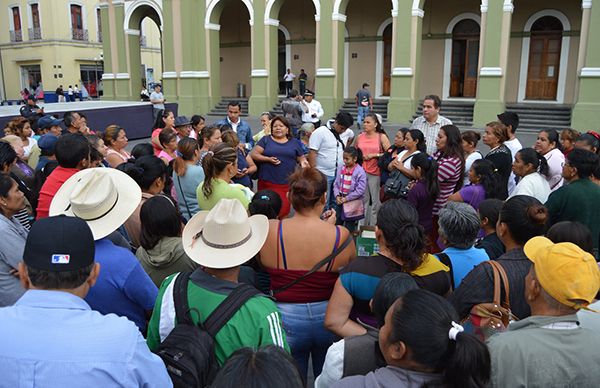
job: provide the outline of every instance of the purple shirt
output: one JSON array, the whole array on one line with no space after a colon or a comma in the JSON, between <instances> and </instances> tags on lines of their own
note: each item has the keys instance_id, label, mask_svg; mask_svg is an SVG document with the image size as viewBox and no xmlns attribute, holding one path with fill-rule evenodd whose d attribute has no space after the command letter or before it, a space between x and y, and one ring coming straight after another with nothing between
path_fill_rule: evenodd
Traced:
<instances>
[{"instance_id":1,"label":"purple shirt","mask_svg":"<svg viewBox=\"0 0 600 388\"><path fill-rule=\"evenodd\" d=\"M258 167L258 175L259 179L276 184L287 184L289 175L293 173L297 165L297 157L304 155L299 140L294 138L290 139L285 143L279 143L275 141L269 136L265 136L256 144L264 149L263 155L267 157L277 157L281 162L278 166L271 163L260 163Z\"/></svg>"},{"instance_id":2,"label":"purple shirt","mask_svg":"<svg viewBox=\"0 0 600 388\"><path fill-rule=\"evenodd\" d=\"M466 186L459 190L459 193L464 202L469 204L476 210L478 210L479 206L482 201L486 199L485 190L481 184L472 184Z\"/></svg>"},{"instance_id":3,"label":"purple shirt","mask_svg":"<svg viewBox=\"0 0 600 388\"><path fill-rule=\"evenodd\" d=\"M425 230L428 235L431 232L433 227L432 223L433 209L435 203L435 199L432 199L427 190L426 184L421 180L414 185L408 193L407 200L416 208L419 218L419 223Z\"/></svg>"}]
</instances>

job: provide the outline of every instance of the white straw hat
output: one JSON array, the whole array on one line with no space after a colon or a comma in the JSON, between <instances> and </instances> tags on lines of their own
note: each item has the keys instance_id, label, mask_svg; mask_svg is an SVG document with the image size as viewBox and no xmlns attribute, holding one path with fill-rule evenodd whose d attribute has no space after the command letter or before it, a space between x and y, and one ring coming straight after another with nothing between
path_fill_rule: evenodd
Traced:
<instances>
[{"instance_id":1,"label":"white straw hat","mask_svg":"<svg viewBox=\"0 0 600 388\"><path fill-rule=\"evenodd\" d=\"M141 190L138 184L126 174L113 168L92 168L79 171L65 182L56 193L50 205L49 215L53 216L62 214L78 217L86 221L92 231L95 241L105 237L116 230L125 222L138 206L141 200Z\"/></svg>"},{"instance_id":2,"label":"white straw hat","mask_svg":"<svg viewBox=\"0 0 600 388\"><path fill-rule=\"evenodd\" d=\"M235 199L222 199L209 211L201 211L189 220L183 231L182 240L185 252L195 262L205 267L219 269L235 267L245 263L260 251L267 237L269 226L267 217L263 215L256 215L249 217L241 202Z\"/></svg>"}]
</instances>

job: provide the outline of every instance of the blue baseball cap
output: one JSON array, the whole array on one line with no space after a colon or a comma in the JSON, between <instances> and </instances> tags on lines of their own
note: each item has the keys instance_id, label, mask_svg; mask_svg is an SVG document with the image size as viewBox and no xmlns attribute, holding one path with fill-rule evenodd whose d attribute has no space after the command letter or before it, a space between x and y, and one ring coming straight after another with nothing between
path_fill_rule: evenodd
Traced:
<instances>
[{"instance_id":1,"label":"blue baseball cap","mask_svg":"<svg viewBox=\"0 0 600 388\"><path fill-rule=\"evenodd\" d=\"M61 124L64 120L65 119L57 119L56 117L47 115L49 116L44 116L38 119L38 129L47 129L53 126L57 126Z\"/></svg>"},{"instance_id":2,"label":"blue baseball cap","mask_svg":"<svg viewBox=\"0 0 600 388\"><path fill-rule=\"evenodd\" d=\"M58 139L58 137L50 133L46 133L48 134L42 135L38 141L38 146L41 150L48 151L54 153L55 150L55 146Z\"/></svg>"}]
</instances>

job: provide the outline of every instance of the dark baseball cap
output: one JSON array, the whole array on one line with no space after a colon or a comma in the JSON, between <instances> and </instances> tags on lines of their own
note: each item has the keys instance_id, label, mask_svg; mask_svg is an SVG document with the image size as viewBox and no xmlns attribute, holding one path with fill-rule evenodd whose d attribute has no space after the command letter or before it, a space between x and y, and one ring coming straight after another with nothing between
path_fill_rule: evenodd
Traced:
<instances>
[{"instance_id":1,"label":"dark baseball cap","mask_svg":"<svg viewBox=\"0 0 600 388\"><path fill-rule=\"evenodd\" d=\"M56 117L48 115L49 116L44 116L38 119L38 128L41 129L46 129L51 127L60 125L64 120L65 119L57 119Z\"/></svg>"},{"instance_id":2,"label":"dark baseball cap","mask_svg":"<svg viewBox=\"0 0 600 388\"><path fill-rule=\"evenodd\" d=\"M55 146L58 139L58 137L50 133L46 133L48 134L42 135L38 141L38 146L41 150L45 151L49 151L53 153L54 153L55 149Z\"/></svg>"},{"instance_id":3,"label":"dark baseball cap","mask_svg":"<svg viewBox=\"0 0 600 388\"><path fill-rule=\"evenodd\" d=\"M191 124L191 121L185 116L179 116L175 118L174 128L175 127L183 126Z\"/></svg>"},{"instance_id":4,"label":"dark baseball cap","mask_svg":"<svg viewBox=\"0 0 600 388\"><path fill-rule=\"evenodd\" d=\"M58 272L75 271L88 266L94 263L95 248L93 235L87 223L79 218L61 215L40 219L34 223L28 235L23 255L23 261L29 267L48 272Z\"/></svg>"},{"instance_id":5,"label":"dark baseball cap","mask_svg":"<svg viewBox=\"0 0 600 388\"><path fill-rule=\"evenodd\" d=\"M519 124L519 117L517 113L509 111L506 111L502 113L497 115L497 117L504 125L508 126L512 126L513 131L516 130Z\"/></svg>"},{"instance_id":6,"label":"dark baseball cap","mask_svg":"<svg viewBox=\"0 0 600 388\"><path fill-rule=\"evenodd\" d=\"M27 98L27 100L37 101L37 98L33 95L29 95Z\"/></svg>"}]
</instances>

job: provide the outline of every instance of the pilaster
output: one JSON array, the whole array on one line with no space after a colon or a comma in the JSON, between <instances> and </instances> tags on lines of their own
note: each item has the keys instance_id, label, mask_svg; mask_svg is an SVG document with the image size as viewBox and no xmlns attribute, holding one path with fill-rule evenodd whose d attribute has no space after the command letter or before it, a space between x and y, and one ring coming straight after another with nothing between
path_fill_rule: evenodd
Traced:
<instances>
[{"instance_id":1,"label":"pilaster","mask_svg":"<svg viewBox=\"0 0 600 388\"><path fill-rule=\"evenodd\" d=\"M262 112L269 110L272 106L270 97L270 84L269 79L273 74L267 67L267 57L272 48L269 44L270 28L277 26L271 26L263 22L266 2L264 1L253 1L254 14L253 18L251 14L249 18L253 21L250 26L251 36L251 74L250 76L252 93L249 98L248 113L257 117Z\"/></svg>"},{"instance_id":2,"label":"pilaster","mask_svg":"<svg viewBox=\"0 0 600 388\"><path fill-rule=\"evenodd\" d=\"M100 7L102 30L105 34L103 41L103 45L104 73L107 77L103 76L102 81L103 95L100 99L107 100L112 100L116 99L115 92L115 86L113 74L118 69L113 64L113 50L116 54L116 47L113 47L113 42L116 38L115 33L116 29L114 25L113 14L114 9L111 9L112 6L107 3L102 3Z\"/></svg>"},{"instance_id":3,"label":"pilaster","mask_svg":"<svg viewBox=\"0 0 600 388\"><path fill-rule=\"evenodd\" d=\"M480 41L481 65L479 72L477 99L474 107L473 126L483 127L488 122L495 118L497 114L502 112L505 108L505 94L507 65L513 7L511 0L489 0L485 19L485 23L482 27L483 37ZM482 7L482 14L486 11Z\"/></svg>"},{"instance_id":4,"label":"pilaster","mask_svg":"<svg viewBox=\"0 0 600 388\"><path fill-rule=\"evenodd\" d=\"M339 90L343 91L343 59L345 15L333 14L334 0L321 0L321 7L320 20L316 21L317 28L316 43L316 61L315 90L325 112L329 115L333 115L339 109L344 95Z\"/></svg>"},{"instance_id":5,"label":"pilaster","mask_svg":"<svg viewBox=\"0 0 600 388\"><path fill-rule=\"evenodd\" d=\"M130 81L127 52L127 37L123 28L119 28L119 26L123 26L125 13L124 7L124 3L113 3L114 11L114 19L117 60L117 71L114 71L115 77L114 81L115 85L115 99L120 100L127 100L131 99Z\"/></svg>"}]
</instances>

